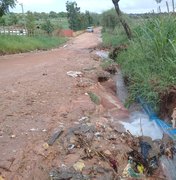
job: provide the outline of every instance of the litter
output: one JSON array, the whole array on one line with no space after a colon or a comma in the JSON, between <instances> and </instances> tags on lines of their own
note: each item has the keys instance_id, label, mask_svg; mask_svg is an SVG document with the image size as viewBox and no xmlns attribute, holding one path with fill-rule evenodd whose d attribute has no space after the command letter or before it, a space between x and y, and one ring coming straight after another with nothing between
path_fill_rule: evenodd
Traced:
<instances>
[{"instance_id":1,"label":"litter","mask_svg":"<svg viewBox=\"0 0 176 180\"><path fill-rule=\"evenodd\" d=\"M63 131L64 130L60 129L54 133L50 138L48 141L48 145L51 146L53 145L56 140L63 132Z\"/></svg>"},{"instance_id":2,"label":"litter","mask_svg":"<svg viewBox=\"0 0 176 180\"><path fill-rule=\"evenodd\" d=\"M144 160L146 161L148 157L149 151L151 148L150 144L146 143L148 142L142 142L141 140L140 145L141 149L141 153L143 157Z\"/></svg>"},{"instance_id":3,"label":"litter","mask_svg":"<svg viewBox=\"0 0 176 180\"><path fill-rule=\"evenodd\" d=\"M78 71L68 71L67 74L69 76L74 77L72 78L80 77L84 74L83 73Z\"/></svg>"},{"instance_id":4,"label":"litter","mask_svg":"<svg viewBox=\"0 0 176 180\"><path fill-rule=\"evenodd\" d=\"M37 128L34 128L30 129L30 131L35 132L35 131L39 131L39 129Z\"/></svg>"},{"instance_id":5,"label":"litter","mask_svg":"<svg viewBox=\"0 0 176 180\"><path fill-rule=\"evenodd\" d=\"M122 174L123 178L141 178L143 176L144 178L144 175L139 173L136 173L134 170L134 168L135 164L131 161L129 161Z\"/></svg>"}]
</instances>

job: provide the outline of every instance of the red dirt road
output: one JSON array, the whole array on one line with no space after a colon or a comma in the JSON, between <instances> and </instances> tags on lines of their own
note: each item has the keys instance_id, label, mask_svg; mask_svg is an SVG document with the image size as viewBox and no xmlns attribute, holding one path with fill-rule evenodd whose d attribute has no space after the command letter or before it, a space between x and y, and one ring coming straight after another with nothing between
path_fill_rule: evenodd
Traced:
<instances>
[{"instance_id":1,"label":"red dirt road","mask_svg":"<svg viewBox=\"0 0 176 180\"><path fill-rule=\"evenodd\" d=\"M64 126L68 126L74 123L75 118L80 118L84 115L89 114L95 111L95 106L85 94L87 92L86 88L79 88L75 85L78 79L67 76L68 71L83 71L86 69L93 69L99 67L99 62L92 59L92 49L100 43L100 29L96 29L94 33L85 33L71 40L64 46L50 51L38 52L34 52L21 54L2 56L0 58L0 147L0 175L6 179L47 179L48 170L42 169L43 167L40 163L44 163L49 167L53 166L53 162L54 162L58 152L52 149L48 151L47 158L41 161L39 160L44 157L43 149L43 145L48 139L53 131L59 127ZM91 77L91 83L98 83L95 74L87 71L87 77Z\"/></svg>"}]
</instances>

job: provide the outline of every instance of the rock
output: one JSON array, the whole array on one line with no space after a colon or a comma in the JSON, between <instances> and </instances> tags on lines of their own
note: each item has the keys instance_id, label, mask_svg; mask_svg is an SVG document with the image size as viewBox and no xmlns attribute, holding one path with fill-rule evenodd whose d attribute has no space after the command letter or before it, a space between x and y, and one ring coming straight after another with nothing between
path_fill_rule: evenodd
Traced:
<instances>
[{"instance_id":1,"label":"rock","mask_svg":"<svg viewBox=\"0 0 176 180\"><path fill-rule=\"evenodd\" d=\"M58 137L59 139L59 135L60 137L63 132L63 131L64 130L60 129L58 130L54 133L53 134L50 138L48 142L48 145L52 146L56 140Z\"/></svg>"},{"instance_id":2,"label":"rock","mask_svg":"<svg viewBox=\"0 0 176 180\"><path fill-rule=\"evenodd\" d=\"M13 139L16 138L16 135L12 134L14 135L11 135L12 140Z\"/></svg>"},{"instance_id":3,"label":"rock","mask_svg":"<svg viewBox=\"0 0 176 180\"><path fill-rule=\"evenodd\" d=\"M73 78L80 77L83 75L82 72L76 71L70 71L66 73L68 74L66 75L73 77Z\"/></svg>"},{"instance_id":4,"label":"rock","mask_svg":"<svg viewBox=\"0 0 176 180\"><path fill-rule=\"evenodd\" d=\"M80 78L77 83L78 88L79 87L83 87L83 88L92 86L94 83L92 80L85 78Z\"/></svg>"},{"instance_id":5,"label":"rock","mask_svg":"<svg viewBox=\"0 0 176 180\"><path fill-rule=\"evenodd\" d=\"M48 143L44 143L43 146L43 147L46 151L49 147Z\"/></svg>"},{"instance_id":6,"label":"rock","mask_svg":"<svg viewBox=\"0 0 176 180\"><path fill-rule=\"evenodd\" d=\"M50 171L49 175L51 179L52 180L71 180L69 179L74 180L85 180L84 176L79 172L74 171L76 170L68 169L52 169L54 170Z\"/></svg>"},{"instance_id":7,"label":"rock","mask_svg":"<svg viewBox=\"0 0 176 180\"><path fill-rule=\"evenodd\" d=\"M107 156L111 156L112 155L110 151L109 150L105 150L107 151L104 151L104 154Z\"/></svg>"},{"instance_id":8,"label":"rock","mask_svg":"<svg viewBox=\"0 0 176 180\"><path fill-rule=\"evenodd\" d=\"M85 168L85 165L83 161L81 160L78 161L78 162L73 165L73 167L76 171L81 172L82 172L83 168Z\"/></svg>"}]
</instances>

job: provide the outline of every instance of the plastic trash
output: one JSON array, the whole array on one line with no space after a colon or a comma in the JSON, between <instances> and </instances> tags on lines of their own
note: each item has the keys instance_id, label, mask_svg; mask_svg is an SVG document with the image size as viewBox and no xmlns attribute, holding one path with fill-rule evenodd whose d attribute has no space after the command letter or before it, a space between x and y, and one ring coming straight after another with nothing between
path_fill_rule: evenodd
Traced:
<instances>
[{"instance_id":1,"label":"plastic trash","mask_svg":"<svg viewBox=\"0 0 176 180\"><path fill-rule=\"evenodd\" d=\"M140 145L141 149L141 153L145 161L146 161L148 157L149 151L151 148L150 144L146 142L142 142L141 140Z\"/></svg>"}]
</instances>

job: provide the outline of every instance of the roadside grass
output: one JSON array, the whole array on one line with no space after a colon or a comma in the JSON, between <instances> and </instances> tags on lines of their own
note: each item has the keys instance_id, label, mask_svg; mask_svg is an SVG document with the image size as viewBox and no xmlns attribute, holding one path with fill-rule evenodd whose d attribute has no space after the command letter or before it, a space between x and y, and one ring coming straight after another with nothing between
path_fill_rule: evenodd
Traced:
<instances>
[{"instance_id":1,"label":"roadside grass","mask_svg":"<svg viewBox=\"0 0 176 180\"><path fill-rule=\"evenodd\" d=\"M66 38L58 37L40 36L29 37L27 36L20 36L4 35L0 35L0 53L1 55L5 54L9 54L18 53L27 52L35 50L45 50L57 47L65 42L66 42Z\"/></svg>"},{"instance_id":2,"label":"roadside grass","mask_svg":"<svg viewBox=\"0 0 176 180\"><path fill-rule=\"evenodd\" d=\"M162 99L161 98L163 94L167 94L172 87L176 85L176 28L176 21L174 16L170 15L166 15L164 16L154 17L144 21L138 25L133 27L133 31L134 37L132 41L128 41L128 47L127 51L122 51L115 60L121 67L125 79L128 79L128 86L130 97L129 102L134 101L136 97L140 95L144 99L154 108L156 112L159 111ZM110 36L111 45L113 45L117 42L116 38L120 38L119 43L121 43L122 36L121 38L118 34L116 35ZM127 41L122 42L122 44L126 43Z\"/></svg>"},{"instance_id":3,"label":"roadside grass","mask_svg":"<svg viewBox=\"0 0 176 180\"><path fill-rule=\"evenodd\" d=\"M124 32L121 26L117 26L114 30L108 29L104 30L106 29L103 30L102 35L103 43L103 47L115 47L122 44L128 43L128 40L124 33Z\"/></svg>"}]
</instances>

